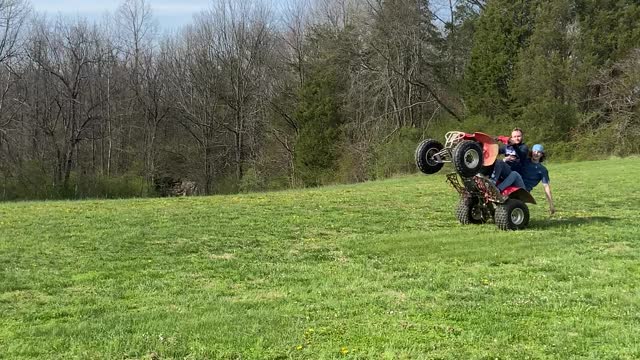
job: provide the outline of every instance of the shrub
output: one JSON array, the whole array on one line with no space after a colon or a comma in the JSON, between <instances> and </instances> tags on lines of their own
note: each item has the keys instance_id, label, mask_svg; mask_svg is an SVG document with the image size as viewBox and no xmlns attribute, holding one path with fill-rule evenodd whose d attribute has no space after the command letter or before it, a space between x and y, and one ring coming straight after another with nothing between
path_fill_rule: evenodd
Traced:
<instances>
[{"instance_id":1,"label":"shrub","mask_svg":"<svg viewBox=\"0 0 640 360\"><path fill-rule=\"evenodd\" d=\"M391 176L395 174L410 173L415 172L416 169L414 155L416 147L420 141L421 133L420 129L406 127L398 130L394 133L384 142L379 144L375 150L375 159L372 172L375 178L383 178Z\"/></svg>"},{"instance_id":2,"label":"shrub","mask_svg":"<svg viewBox=\"0 0 640 360\"><path fill-rule=\"evenodd\" d=\"M239 191L244 193L264 190L264 183L263 181L254 167L250 167L250 168L246 170L240 183L239 187Z\"/></svg>"}]
</instances>

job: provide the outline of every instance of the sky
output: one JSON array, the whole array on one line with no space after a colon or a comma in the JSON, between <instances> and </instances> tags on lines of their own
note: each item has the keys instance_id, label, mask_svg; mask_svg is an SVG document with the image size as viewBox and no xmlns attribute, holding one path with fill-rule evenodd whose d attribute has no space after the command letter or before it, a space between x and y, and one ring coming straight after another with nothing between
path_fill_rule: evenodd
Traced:
<instances>
[{"instance_id":1,"label":"sky","mask_svg":"<svg viewBox=\"0 0 640 360\"><path fill-rule=\"evenodd\" d=\"M79 16L88 18L91 21L99 20L106 12L114 13L123 0L30 0L31 4L34 10L40 13L46 13L50 16L56 16L60 14L64 16ZM166 30L173 30L187 24L192 23L192 15L210 7L210 0L147 0L152 10L154 18L158 21L161 29Z\"/></svg>"},{"instance_id":2,"label":"sky","mask_svg":"<svg viewBox=\"0 0 640 360\"><path fill-rule=\"evenodd\" d=\"M40 13L47 13L49 17L53 17L59 14L66 16L76 16L85 17L90 21L100 21L106 12L114 14L117 9L125 0L30 0L34 10ZM146 0L152 9L153 17L158 23L160 31L171 31L176 30L187 24L193 23L193 15L211 7L211 0ZM434 0L432 4L436 4L437 12L446 17L449 16L448 11L442 0L438 1ZM277 7L281 0L270 0L271 4Z\"/></svg>"}]
</instances>

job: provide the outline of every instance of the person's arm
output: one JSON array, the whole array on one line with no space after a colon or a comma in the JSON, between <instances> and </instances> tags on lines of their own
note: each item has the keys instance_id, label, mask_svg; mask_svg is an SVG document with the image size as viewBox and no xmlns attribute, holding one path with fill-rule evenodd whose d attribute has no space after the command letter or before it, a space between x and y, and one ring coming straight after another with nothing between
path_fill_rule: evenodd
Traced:
<instances>
[{"instance_id":1,"label":"person's arm","mask_svg":"<svg viewBox=\"0 0 640 360\"><path fill-rule=\"evenodd\" d=\"M556 210L555 209L554 203L551 190L549 183L550 182L548 170L543 165L542 170L543 168L542 175L542 179L541 179L546 197L549 204L549 208L550 214L554 214Z\"/></svg>"},{"instance_id":2,"label":"person's arm","mask_svg":"<svg viewBox=\"0 0 640 360\"><path fill-rule=\"evenodd\" d=\"M500 154L504 155L506 152L506 146L503 144L499 143L498 146L499 144L499 149L498 154Z\"/></svg>"},{"instance_id":3,"label":"person's arm","mask_svg":"<svg viewBox=\"0 0 640 360\"><path fill-rule=\"evenodd\" d=\"M547 184L543 184L543 186L546 198L549 204L549 208L550 214L554 214L556 210L555 208L551 190L550 186L547 182Z\"/></svg>"},{"instance_id":4,"label":"person's arm","mask_svg":"<svg viewBox=\"0 0 640 360\"><path fill-rule=\"evenodd\" d=\"M513 147L516 153L516 156L509 156L507 161L509 161L513 162L517 164L523 164L526 160L528 156L528 146L525 144L521 144Z\"/></svg>"},{"instance_id":5,"label":"person's arm","mask_svg":"<svg viewBox=\"0 0 640 360\"><path fill-rule=\"evenodd\" d=\"M518 154L518 161L521 165L522 164L525 162L528 157L529 149L527 145L525 144L520 144L516 149L516 150Z\"/></svg>"}]
</instances>

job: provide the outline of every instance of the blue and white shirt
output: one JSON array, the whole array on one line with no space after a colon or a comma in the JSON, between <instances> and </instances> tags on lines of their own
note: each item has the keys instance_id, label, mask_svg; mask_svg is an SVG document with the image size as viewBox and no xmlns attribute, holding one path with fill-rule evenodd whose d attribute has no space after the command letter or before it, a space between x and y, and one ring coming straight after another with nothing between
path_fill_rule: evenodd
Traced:
<instances>
[{"instance_id":1,"label":"blue and white shirt","mask_svg":"<svg viewBox=\"0 0 640 360\"><path fill-rule=\"evenodd\" d=\"M528 155L529 149L527 145L523 143L517 145L507 145L503 146L499 149L499 153L501 153L507 156L513 155L517 157L515 161L504 161L509 165L511 170L516 171L522 174L523 170L524 162L528 160Z\"/></svg>"}]
</instances>

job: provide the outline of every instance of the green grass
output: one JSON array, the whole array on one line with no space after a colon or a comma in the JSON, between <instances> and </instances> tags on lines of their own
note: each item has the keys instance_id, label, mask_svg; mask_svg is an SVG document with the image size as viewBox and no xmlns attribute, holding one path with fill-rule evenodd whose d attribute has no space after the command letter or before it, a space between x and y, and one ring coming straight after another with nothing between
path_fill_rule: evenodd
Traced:
<instances>
[{"instance_id":1,"label":"green grass","mask_svg":"<svg viewBox=\"0 0 640 360\"><path fill-rule=\"evenodd\" d=\"M518 232L499 232L492 223L479 226L461 226L452 214L458 196L445 182L444 173L431 176L418 175L356 185L249 195L142 200L0 203L0 358L229 358L254 359L277 358L474 359L489 358L586 358L601 359L640 358L640 184L640 157L605 161L549 165L558 213L550 218L541 188L533 190L540 204L531 206L531 228Z\"/></svg>"}]
</instances>

